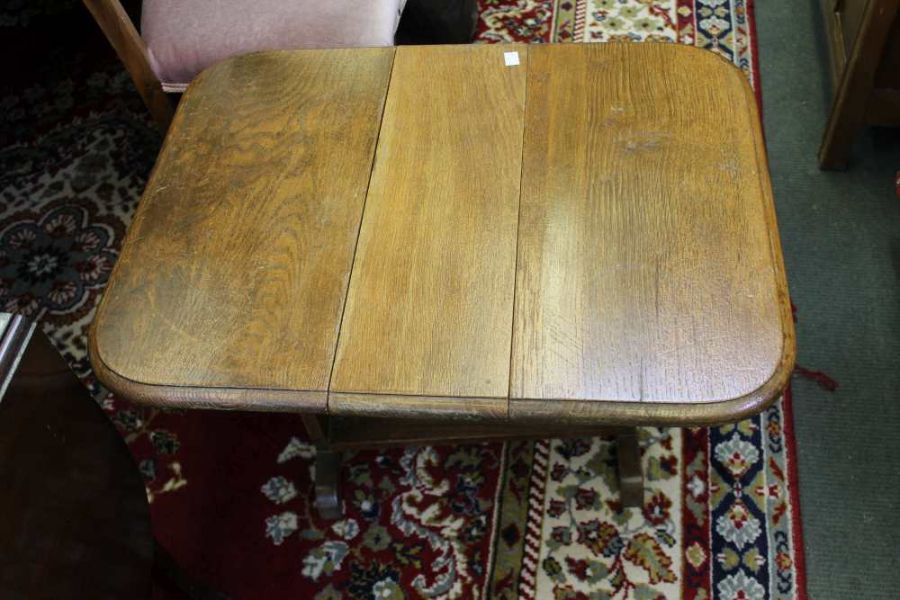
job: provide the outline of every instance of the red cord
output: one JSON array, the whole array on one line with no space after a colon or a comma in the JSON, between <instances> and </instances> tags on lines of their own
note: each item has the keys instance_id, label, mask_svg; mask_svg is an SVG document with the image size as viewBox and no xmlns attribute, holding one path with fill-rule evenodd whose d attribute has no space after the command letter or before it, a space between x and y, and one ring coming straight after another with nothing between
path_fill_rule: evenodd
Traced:
<instances>
[{"instance_id":1,"label":"red cord","mask_svg":"<svg viewBox=\"0 0 900 600\"><path fill-rule=\"evenodd\" d=\"M813 370L797 365L795 368L794 373L810 380L814 381L822 388L830 392L834 391L839 387L839 383L829 376L822 372Z\"/></svg>"}]
</instances>

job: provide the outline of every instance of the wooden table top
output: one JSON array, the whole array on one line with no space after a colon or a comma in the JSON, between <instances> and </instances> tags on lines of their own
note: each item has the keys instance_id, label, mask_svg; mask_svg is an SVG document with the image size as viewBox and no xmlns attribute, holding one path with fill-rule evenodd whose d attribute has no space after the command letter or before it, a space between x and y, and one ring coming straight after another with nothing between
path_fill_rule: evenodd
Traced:
<instances>
[{"instance_id":1,"label":"wooden table top","mask_svg":"<svg viewBox=\"0 0 900 600\"><path fill-rule=\"evenodd\" d=\"M763 140L755 100L743 73L712 53L676 44L573 44L448 46L275 52L234 58L203 73L184 96L95 320L90 351L99 379L123 397L158 405L317 412L341 415L553 420L611 424L701 424L735 420L760 410L782 392L794 365L795 341Z\"/></svg>"}]
</instances>

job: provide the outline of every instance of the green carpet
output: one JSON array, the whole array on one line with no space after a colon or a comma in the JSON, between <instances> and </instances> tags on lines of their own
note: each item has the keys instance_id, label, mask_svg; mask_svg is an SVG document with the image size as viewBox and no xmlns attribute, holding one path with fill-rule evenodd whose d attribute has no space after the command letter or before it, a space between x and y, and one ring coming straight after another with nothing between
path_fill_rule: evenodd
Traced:
<instances>
[{"instance_id":1,"label":"green carpet","mask_svg":"<svg viewBox=\"0 0 900 600\"><path fill-rule=\"evenodd\" d=\"M791 294L798 309L798 364L826 372L841 384L835 393L824 392L814 383L796 378L794 392L801 496L808 568L808 589L811 599L896 598L900 583L900 467L895 460L900 454L900 200L894 193L894 173L900 169L900 130L872 130L860 136L847 172L819 172L815 157L829 109L831 92L820 0L759 0L757 7L765 128Z\"/></svg>"}]
</instances>

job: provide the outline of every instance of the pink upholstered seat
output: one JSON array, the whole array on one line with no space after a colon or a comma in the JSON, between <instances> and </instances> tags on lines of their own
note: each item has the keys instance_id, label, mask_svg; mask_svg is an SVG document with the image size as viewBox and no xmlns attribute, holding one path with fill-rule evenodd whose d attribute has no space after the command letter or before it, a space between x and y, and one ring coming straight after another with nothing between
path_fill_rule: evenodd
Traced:
<instances>
[{"instance_id":1,"label":"pink upholstered seat","mask_svg":"<svg viewBox=\"0 0 900 600\"><path fill-rule=\"evenodd\" d=\"M256 51L273 49L384 46L392 45L399 18L406 0L144 0L141 26L142 34L148 48L150 63L166 91L183 91L191 80L203 69L230 56Z\"/></svg>"}]
</instances>

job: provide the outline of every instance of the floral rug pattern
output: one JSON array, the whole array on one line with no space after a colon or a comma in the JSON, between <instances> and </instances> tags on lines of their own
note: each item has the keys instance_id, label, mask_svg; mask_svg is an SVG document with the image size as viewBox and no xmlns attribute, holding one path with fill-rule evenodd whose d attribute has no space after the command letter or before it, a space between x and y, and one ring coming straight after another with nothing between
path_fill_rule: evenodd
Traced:
<instances>
[{"instance_id":1,"label":"floral rug pattern","mask_svg":"<svg viewBox=\"0 0 900 600\"><path fill-rule=\"evenodd\" d=\"M134 407L105 393L94 379L86 358L86 332L161 142L115 57L79 55L56 49L66 68L0 95L0 308L36 318L106 409L128 443L146 480L157 537L191 573L234 597L373 598L698 599L805 599L789 396L758 416L735 425L708 429L644 429L640 431L646 487L643 508L624 509L618 499L615 445L602 439L547 440L452 447L442 446L359 452L346 457L342 474L345 516L337 522L321 521L311 507L315 448L307 441L300 419L289 415L175 412ZM750 0L481 0L479 42L663 42L693 44L721 54L743 69L758 90ZM50 1L43 13L39 6L0 9L0 29L28 31L67 16L68 4Z\"/></svg>"}]
</instances>

